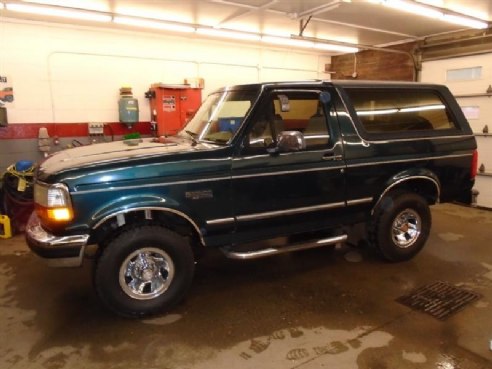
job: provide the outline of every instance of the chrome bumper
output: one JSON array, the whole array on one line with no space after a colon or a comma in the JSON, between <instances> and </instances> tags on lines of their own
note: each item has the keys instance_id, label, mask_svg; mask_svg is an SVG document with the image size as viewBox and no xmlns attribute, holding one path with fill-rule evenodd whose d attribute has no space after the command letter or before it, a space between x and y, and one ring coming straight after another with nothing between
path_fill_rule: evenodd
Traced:
<instances>
[{"instance_id":1,"label":"chrome bumper","mask_svg":"<svg viewBox=\"0 0 492 369\"><path fill-rule=\"evenodd\" d=\"M89 234L74 235L58 237L49 233L42 228L40 221L35 212L33 212L26 227L26 241L30 249L45 260L50 266L59 267L74 267L81 266L85 249L89 238Z\"/></svg>"}]
</instances>

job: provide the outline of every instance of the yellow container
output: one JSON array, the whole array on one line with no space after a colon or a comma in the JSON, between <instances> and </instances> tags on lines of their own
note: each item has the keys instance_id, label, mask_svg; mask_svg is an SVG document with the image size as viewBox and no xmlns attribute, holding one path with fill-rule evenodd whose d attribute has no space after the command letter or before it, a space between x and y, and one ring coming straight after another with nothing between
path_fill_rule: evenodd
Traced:
<instances>
[{"instance_id":1,"label":"yellow container","mask_svg":"<svg viewBox=\"0 0 492 369\"><path fill-rule=\"evenodd\" d=\"M10 219L7 215L0 215L0 238L8 238L12 237L12 235Z\"/></svg>"}]
</instances>

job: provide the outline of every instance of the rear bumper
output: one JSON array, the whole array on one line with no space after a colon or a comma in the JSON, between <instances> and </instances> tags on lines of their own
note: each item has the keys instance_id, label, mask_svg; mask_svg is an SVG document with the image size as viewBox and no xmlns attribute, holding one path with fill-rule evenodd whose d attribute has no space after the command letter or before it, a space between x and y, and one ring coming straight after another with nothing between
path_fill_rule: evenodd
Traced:
<instances>
[{"instance_id":1,"label":"rear bumper","mask_svg":"<svg viewBox=\"0 0 492 369\"><path fill-rule=\"evenodd\" d=\"M61 237L53 235L44 230L35 212L33 212L26 227L26 241L30 249L35 253L47 261L50 266L59 267L74 267L81 266L85 249L89 238L88 234L64 236Z\"/></svg>"}]
</instances>

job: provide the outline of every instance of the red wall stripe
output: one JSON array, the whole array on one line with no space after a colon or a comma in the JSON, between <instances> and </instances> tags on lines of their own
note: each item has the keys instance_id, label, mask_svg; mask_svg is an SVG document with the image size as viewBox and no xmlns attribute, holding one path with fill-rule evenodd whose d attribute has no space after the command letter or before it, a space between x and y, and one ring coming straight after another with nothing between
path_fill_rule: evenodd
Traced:
<instances>
[{"instance_id":1,"label":"red wall stripe","mask_svg":"<svg viewBox=\"0 0 492 369\"><path fill-rule=\"evenodd\" d=\"M10 124L6 127L0 127L0 139L33 139L38 138L39 130L41 128L47 128L50 137L88 137L88 123L26 123L24 124ZM105 123L104 134L110 137L112 133L116 136L137 132L143 135L151 135L151 126L149 122L139 122L133 125L130 130L126 125L119 122L112 122L110 123Z\"/></svg>"}]
</instances>

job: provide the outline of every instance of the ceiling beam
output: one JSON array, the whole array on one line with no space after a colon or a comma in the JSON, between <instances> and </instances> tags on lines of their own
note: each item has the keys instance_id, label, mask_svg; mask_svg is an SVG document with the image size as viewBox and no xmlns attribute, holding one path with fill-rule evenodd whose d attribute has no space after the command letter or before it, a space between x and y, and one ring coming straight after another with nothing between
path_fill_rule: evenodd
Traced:
<instances>
[{"instance_id":1,"label":"ceiling beam","mask_svg":"<svg viewBox=\"0 0 492 369\"><path fill-rule=\"evenodd\" d=\"M346 27L370 31L398 36L413 39L418 39L418 36L398 32L390 31L391 30L370 27L366 27L361 25L349 23L330 20L324 19L323 18L313 17L311 21L319 22L337 25L344 27ZM260 7L248 4L238 3L232 0L208 0L209 2L214 3L226 5L238 8L249 9L249 10L258 11ZM285 16L291 19L298 19L298 14L294 14L290 12L280 11L275 9L266 8L262 9L267 12Z\"/></svg>"},{"instance_id":2,"label":"ceiling beam","mask_svg":"<svg viewBox=\"0 0 492 369\"><path fill-rule=\"evenodd\" d=\"M322 13L330 11L339 7L339 5L344 1L333 1L329 3L325 4L309 9L298 14L297 13L297 18L303 18L313 16Z\"/></svg>"},{"instance_id":3,"label":"ceiling beam","mask_svg":"<svg viewBox=\"0 0 492 369\"><path fill-rule=\"evenodd\" d=\"M232 14L221 21L215 27L219 27L228 22L234 19L248 15L263 10L267 10L273 5L279 1L277 0L272 0L260 6L248 7L249 8L242 7ZM214 1L212 2L217 2L222 3L222 1Z\"/></svg>"}]
</instances>

